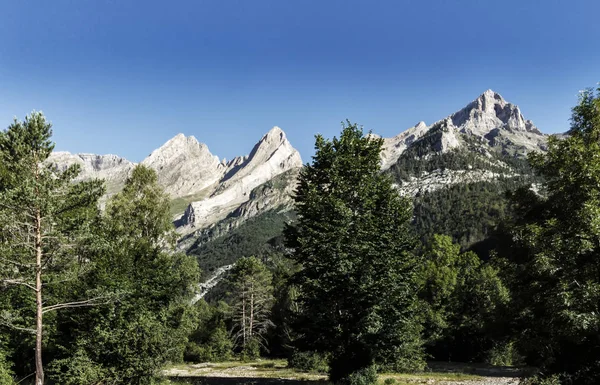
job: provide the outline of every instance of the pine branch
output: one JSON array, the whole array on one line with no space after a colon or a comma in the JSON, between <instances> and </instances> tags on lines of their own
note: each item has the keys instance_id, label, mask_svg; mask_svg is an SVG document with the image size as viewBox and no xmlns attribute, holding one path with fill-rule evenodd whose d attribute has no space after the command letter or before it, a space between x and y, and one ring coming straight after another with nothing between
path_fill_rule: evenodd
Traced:
<instances>
[{"instance_id":1,"label":"pine branch","mask_svg":"<svg viewBox=\"0 0 600 385\"><path fill-rule=\"evenodd\" d=\"M38 291L33 285L26 282L21 281L23 280L11 279L2 279L0 282L1 282L6 285L19 285L24 286L36 292Z\"/></svg>"},{"instance_id":2,"label":"pine branch","mask_svg":"<svg viewBox=\"0 0 600 385\"><path fill-rule=\"evenodd\" d=\"M15 325L12 321L12 318L8 312L3 312L2 316L0 319L0 325L1 325L5 326L14 330L22 331L36 335L36 330L31 328L27 328Z\"/></svg>"},{"instance_id":3,"label":"pine branch","mask_svg":"<svg viewBox=\"0 0 600 385\"><path fill-rule=\"evenodd\" d=\"M31 268L35 265L33 264L26 264L12 260L2 257L0 257L0 261L4 261L5 262L13 265L22 267L27 268Z\"/></svg>"},{"instance_id":4,"label":"pine branch","mask_svg":"<svg viewBox=\"0 0 600 385\"><path fill-rule=\"evenodd\" d=\"M87 300L70 302L65 303L61 303L45 307L42 311L43 314L51 311L55 311L60 309L69 308L88 307L102 305L112 302L113 298L110 296L101 296L93 298ZM103 299L105 300L101 302L95 302Z\"/></svg>"}]
</instances>

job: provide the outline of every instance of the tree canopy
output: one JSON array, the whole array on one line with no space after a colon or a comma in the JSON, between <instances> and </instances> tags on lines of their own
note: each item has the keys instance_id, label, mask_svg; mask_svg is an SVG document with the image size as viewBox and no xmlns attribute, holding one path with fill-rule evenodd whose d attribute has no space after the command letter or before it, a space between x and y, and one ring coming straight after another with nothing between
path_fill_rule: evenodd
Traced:
<instances>
[{"instance_id":1,"label":"tree canopy","mask_svg":"<svg viewBox=\"0 0 600 385\"><path fill-rule=\"evenodd\" d=\"M342 381L356 371L360 371L377 363L394 366L404 369L419 369L423 365L419 325L416 318L416 293L415 268L418 260L412 252L415 244L409 225L412 209L410 201L398 195L389 177L380 172L379 162L382 140L363 134L361 127L347 122L339 138L329 140L317 135L313 162L305 166L300 175L295 197L295 205L298 216L297 226L287 229L287 243L294 250L290 257L302 267L291 279L299 288L300 318L298 322L300 334L297 344L303 349L331 353L330 377L333 382Z\"/></svg>"}]
</instances>

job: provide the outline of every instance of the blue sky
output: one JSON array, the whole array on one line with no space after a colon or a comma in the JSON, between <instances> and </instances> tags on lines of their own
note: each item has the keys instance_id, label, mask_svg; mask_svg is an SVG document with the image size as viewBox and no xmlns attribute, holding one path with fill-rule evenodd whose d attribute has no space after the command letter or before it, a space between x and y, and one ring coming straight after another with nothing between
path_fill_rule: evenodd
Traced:
<instances>
[{"instance_id":1,"label":"blue sky","mask_svg":"<svg viewBox=\"0 0 600 385\"><path fill-rule=\"evenodd\" d=\"M115 153L137 162L178 132L195 136L222 159L248 153L255 142L275 124L283 128L306 162L312 154L315 132L330 137L339 133L341 121L348 118L383 136L393 136L423 119L429 124L456 111L490 87L521 107L522 113L546 133L565 131L579 90L600 82L600 1L513 0L499 1L470 0L438 1L267 0L161 1L93 0L13 1L0 1L0 126L6 127L14 117L23 118L31 109L42 110L53 123L57 149L74 152Z\"/></svg>"}]
</instances>

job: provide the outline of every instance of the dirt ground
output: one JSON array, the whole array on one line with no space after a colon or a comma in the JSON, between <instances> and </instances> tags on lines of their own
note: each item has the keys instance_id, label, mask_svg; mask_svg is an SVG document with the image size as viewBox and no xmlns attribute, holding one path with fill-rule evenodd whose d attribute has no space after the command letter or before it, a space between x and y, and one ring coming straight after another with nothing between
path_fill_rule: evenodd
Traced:
<instances>
[{"instance_id":1,"label":"dirt ground","mask_svg":"<svg viewBox=\"0 0 600 385\"><path fill-rule=\"evenodd\" d=\"M164 371L165 375L175 381L181 380L191 384L216 385L273 385L277 384L294 385L307 385L307 382L315 384L327 384L325 374L307 373L300 372L287 367L287 363L283 360L260 360L260 361L244 363L237 362L192 364L175 366ZM430 363L427 372L418 374L405 374L389 373L381 374L379 380L381 385L387 378L394 378L394 385L417 385L421 384L434 385L518 385L522 371L514 368L480 365L440 363Z\"/></svg>"}]
</instances>

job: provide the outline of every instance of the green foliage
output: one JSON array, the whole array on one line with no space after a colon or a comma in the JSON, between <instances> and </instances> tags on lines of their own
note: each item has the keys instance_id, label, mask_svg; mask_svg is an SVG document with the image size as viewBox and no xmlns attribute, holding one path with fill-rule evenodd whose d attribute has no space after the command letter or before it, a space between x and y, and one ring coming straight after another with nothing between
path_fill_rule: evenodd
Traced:
<instances>
[{"instance_id":1,"label":"green foliage","mask_svg":"<svg viewBox=\"0 0 600 385\"><path fill-rule=\"evenodd\" d=\"M294 351L288 361L288 365L300 371L314 373L326 373L329 371L328 360L328 356L321 353L311 351Z\"/></svg>"},{"instance_id":2,"label":"green foliage","mask_svg":"<svg viewBox=\"0 0 600 385\"><path fill-rule=\"evenodd\" d=\"M355 371L350 374L338 383L345 385L373 385L377 383L378 376L377 369L375 365L371 365L371 366Z\"/></svg>"},{"instance_id":3,"label":"green foliage","mask_svg":"<svg viewBox=\"0 0 600 385\"><path fill-rule=\"evenodd\" d=\"M271 317L274 325L267 337L269 350L269 354L274 357L282 357L289 358L295 351L293 348L293 342L297 337L293 327L293 322L299 311L299 308L297 299L299 294L298 287L290 281L291 276L299 270L299 267L288 258L282 255L276 254L272 254L268 262L273 275L273 282L275 302L274 303Z\"/></svg>"},{"instance_id":4,"label":"green foliage","mask_svg":"<svg viewBox=\"0 0 600 385\"><path fill-rule=\"evenodd\" d=\"M195 259L173 250L175 235L170 218L168 198L158 186L155 172L139 165L133 171L122 192L113 197L107 206L106 212L96 235L98 240L93 261L94 268L86 280L80 283L82 287L98 287L118 291L119 298L100 307L66 312L57 320L59 324L57 343L61 347L53 378L62 383L94 384L94 376L102 376L102 381L119 384L149 384L165 362L182 360L188 335L193 329L194 312L189 303L200 274ZM60 369L66 366L73 368L69 370ZM71 346L79 347L73 353Z\"/></svg>"},{"instance_id":5,"label":"green foliage","mask_svg":"<svg viewBox=\"0 0 600 385\"><path fill-rule=\"evenodd\" d=\"M3 352L0 349L0 385L14 385L13 373L5 357Z\"/></svg>"},{"instance_id":6,"label":"green foliage","mask_svg":"<svg viewBox=\"0 0 600 385\"><path fill-rule=\"evenodd\" d=\"M517 341L530 364L541 365L545 378L557 373L563 381L575 384L595 384L600 382L600 255L600 94L588 90L582 94L579 105L573 109L572 126L568 137L562 139L551 137L547 154L531 154L530 160L535 170L545 178L543 197L523 188L512 195L514 220L506 224L508 247L499 251L506 260L503 270L515 293L513 303Z\"/></svg>"},{"instance_id":7,"label":"green foliage","mask_svg":"<svg viewBox=\"0 0 600 385\"><path fill-rule=\"evenodd\" d=\"M545 375L536 375L525 379L520 383L523 385L563 385L566 383L561 380L561 376L557 375L543 376Z\"/></svg>"},{"instance_id":8,"label":"green foliage","mask_svg":"<svg viewBox=\"0 0 600 385\"><path fill-rule=\"evenodd\" d=\"M197 257L198 263L204 274L203 278L207 278L215 269L222 266L235 263L238 259L253 255L263 257L279 252L280 246L277 241L281 236L285 224L295 218L295 214L290 211L281 212L278 208L249 219L236 228L223 235L215 236L209 233L202 236L189 248L188 253ZM231 220L225 220L222 224L227 225Z\"/></svg>"},{"instance_id":9,"label":"green foliage","mask_svg":"<svg viewBox=\"0 0 600 385\"><path fill-rule=\"evenodd\" d=\"M33 369L34 351L39 365L35 369L39 380L43 382L42 350L51 360L53 347L51 336L55 328L53 311L81 305L93 305L102 294L94 290L76 289L77 282L88 273L90 265L87 261L94 243L93 228L97 223L99 214L97 203L104 190L101 180L73 183L80 170L76 165L60 170L46 161L53 149L51 125L41 112L34 111L21 122L16 120L4 131L0 133L0 212L0 281L1 285L0 320L2 335L7 337L13 361L20 363L15 369L18 374L30 374ZM36 339L41 345L34 344Z\"/></svg>"},{"instance_id":10,"label":"green foliage","mask_svg":"<svg viewBox=\"0 0 600 385\"><path fill-rule=\"evenodd\" d=\"M395 382L397 382L395 378L386 378L384 381L384 385L393 385L397 383Z\"/></svg>"},{"instance_id":11,"label":"green foliage","mask_svg":"<svg viewBox=\"0 0 600 385\"><path fill-rule=\"evenodd\" d=\"M509 293L498 276L498 270L488 264L484 264L473 252L461 253L458 245L453 243L449 236L434 235L431 242L424 251L424 261L419 272L421 284L420 294L424 319L424 333L429 353L437 360L456 360L461 361L482 360L484 356L494 345L495 331L509 300Z\"/></svg>"},{"instance_id":12,"label":"green foliage","mask_svg":"<svg viewBox=\"0 0 600 385\"><path fill-rule=\"evenodd\" d=\"M217 362L230 360L232 357L233 344L226 326L226 322L230 317L231 310L225 302L221 302L214 306L207 304L204 300L200 300L196 305L196 327L190 336L184 356L185 361L198 363L199 362Z\"/></svg>"},{"instance_id":13,"label":"green foliage","mask_svg":"<svg viewBox=\"0 0 600 385\"><path fill-rule=\"evenodd\" d=\"M252 336L247 339L245 344L242 349L240 356L241 360L244 362L254 361L260 358L261 344L259 337Z\"/></svg>"},{"instance_id":14,"label":"green foliage","mask_svg":"<svg viewBox=\"0 0 600 385\"><path fill-rule=\"evenodd\" d=\"M461 137L468 147L442 153L432 146L438 142L441 131L435 130L413 144L387 172L399 183L420 176L424 173L436 171L443 173L450 171L474 171L478 170L511 176L499 177L489 181L470 182L466 180L462 183L449 186L433 191L418 193L414 201L414 227L423 243L429 243L434 233L450 235L464 249L477 246L477 253L485 255L493 246L494 240L489 239L496 227L507 213L508 203L506 192L541 181L540 177L535 175L527 160L504 151L489 151L489 157L482 154L481 149L482 143L467 134ZM485 241L492 244L476 244Z\"/></svg>"},{"instance_id":15,"label":"green foliage","mask_svg":"<svg viewBox=\"0 0 600 385\"><path fill-rule=\"evenodd\" d=\"M53 361L50 365L50 372L54 373L53 378L56 383L67 385L92 384L101 383L107 375L106 370L100 365L89 358L84 349L78 349L70 356L66 358Z\"/></svg>"},{"instance_id":16,"label":"green foliage","mask_svg":"<svg viewBox=\"0 0 600 385\"><path fill-rule=\"evenodd\" d=\"M228 280L230 288L229 299L232 311L233 333L234 344L241 348L242 356L245 360L259 358L261 345L269 328L273 326L271 319L271 310L274 302L272 280L272 275L261 261L255 257L245 257L238 260L232 269Z\"/></svg>"},{"instance_id":17,"label":"green foliage","mask_svg":"<svg viewBox=\"0 0 600 385\"><path fill-rule=\"evenodd\" d=\"M515 366L523 364L523 357L519 353L517 349L516 345L514 341L509 341L507 342L503 342L497 343L488 351L487 356L485 361L491 365L500 366Z\"/></svg>"},{"instance_id":18,"label":"green foliage","mask_svg":"<svg viewBox=\"0 0 600 385\"><path fill-rule=\"evenodd\" d=\"M350 124L343 129L341 136L330 141L320 136L316 137L316 153L312 162L301 171L295 201L299 219L296 227L287 229L287 244L294 249L291 258L302 267L291 279L299 288L299 317L296 329L300 335L296 343L300 350L312 350L331 354L330 379L336 383L354 372L368 368L377 362L391 364L412 362L419 366L423 365L419 323L417 319L417 285L415 278L416 258L411 252L415 244L409 228L412 207L408 200L399 196L387 175L381 174L379 168L379 157L382 141L365 136L356 125Z\"/></svg>"},{"instance_id":19,"label":"green foliage","mask_svg":"<svg viewBox=\"0 0 600 385\"><path fill-rule=\"evenodd\" d=\"M508 213L509 203L505 192L530 184L527 178L515 178L500 179L493 181L484 181L451 185L431 192L427 192L417 195L414 199L414 208L413 227L424 244L431 242L432 236L438 233L452 236L453 240L459 244L462 249L474 248L480 254L485 255L493 245L485 245L483 241L494 242L493 236L496 228Z\"/></svg>"}]
</instances>

